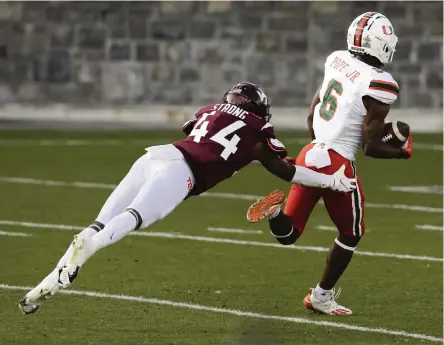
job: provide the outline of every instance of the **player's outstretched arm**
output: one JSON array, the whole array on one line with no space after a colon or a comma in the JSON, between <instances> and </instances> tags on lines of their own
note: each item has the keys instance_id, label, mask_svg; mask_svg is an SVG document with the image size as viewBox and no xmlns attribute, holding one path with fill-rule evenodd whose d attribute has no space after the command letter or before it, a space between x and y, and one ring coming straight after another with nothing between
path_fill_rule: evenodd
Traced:
<instances>
[{"instance_id":1,"label":"player's outstretched arm","mask_svg":"<svg viewBox=\"0 0 444 345\"><path fill-rule=\"evenodd\" d=\"M375 158L384 159L403 158L407 158L408 153L405 150L394 147L383 142L381 139L382 135L383 137L385 120L390 109L390 105L381 102L369 96L366 96L362 99L367 110L367 114L364 119L362 140L363 150L365 155Z\"/></svg>"},{"instance_id":2,"label":"player's outstretched arm","mask_svg":"<svg viewBox=\"0 0 444 345\"><path fill-rule=\"evenodd\" d=\"M345 177L343 167L336 174L332 175L321 174L304 167L293 165L280 158L265 144L259 143L257 146L256 157L268 171L285 181L306 186L324 188L329 188L337 191L346 192L353 191L356 187L356 180Z\"/></svg>"}]
</instances>

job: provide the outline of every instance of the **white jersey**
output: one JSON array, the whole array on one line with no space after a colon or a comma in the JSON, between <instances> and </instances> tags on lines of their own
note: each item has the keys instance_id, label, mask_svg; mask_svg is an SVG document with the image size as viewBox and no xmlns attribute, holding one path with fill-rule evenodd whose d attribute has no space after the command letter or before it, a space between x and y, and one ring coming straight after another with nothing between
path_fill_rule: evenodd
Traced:
<instances>
[{"instance_id":1,"label":"white jersey","mask_svg":"<svg viewBox=\"0 0 444 345\"><path fill-rule=\"evenodd\" d=\"M390 74L369 65L357 59L347 51L335 51L326 59L324 79L320 91L320 102L315 108L313 123L313 127L316 139L314 143L322 143L328 148L332 149L349 160L355 160L355 157L361 146L362 138L362 128L366 110L362 101L362 97L367 95L389 105L396 101L399 90L398 85Z\"/></svg>"}]
</instances>

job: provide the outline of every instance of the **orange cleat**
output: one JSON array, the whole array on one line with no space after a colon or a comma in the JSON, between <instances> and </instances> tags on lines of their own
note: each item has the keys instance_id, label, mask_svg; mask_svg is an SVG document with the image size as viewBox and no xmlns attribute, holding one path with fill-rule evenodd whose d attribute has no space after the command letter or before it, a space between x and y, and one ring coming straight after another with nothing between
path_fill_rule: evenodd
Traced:
<instances>
[{"instance_id":1,"label":"orange cleat","mask_svg":"<svg viewBox=\"0 0 444 345\"><path fill-rule=\"evenodd\" d=\"M250 206L247 212L247 217L248 221L254 223L259 221L269 215L270 208L274 210L284 202L285 196L283 192L275 190L267 196L260 200L259 200Z\"/></svg>"}]
</instances>

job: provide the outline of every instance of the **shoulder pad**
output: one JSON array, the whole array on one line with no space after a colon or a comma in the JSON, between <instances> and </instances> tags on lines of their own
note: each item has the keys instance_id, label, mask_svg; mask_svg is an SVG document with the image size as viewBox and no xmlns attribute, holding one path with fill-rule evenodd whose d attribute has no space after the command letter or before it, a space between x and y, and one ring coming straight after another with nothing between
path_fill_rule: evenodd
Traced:
<instances>
[{"instance_id":1,"label":"shoulder pad","mask_svg":"<svg viewBox=\"0 0 444 345\"><path fill-rule=\"evenodd\" d=\"M399 87L397 83L389 73L385 72L381 73L377 71L375 71L369 83L369 85L364 95L367 95L378 100L383 103L389 104L393 104L396 100L398 96L399 92Z\"/></svg>"},{"instance_id":2,"label":"shoulder pad","mask_svg":"<svg viewBox=\"0 0 444 345\"><path fill-rule=\"evenodd\" d=\"M272 124L268 122L264 124L260 130L265 136L270 137L274 137L274 128Z\"/></svg>"},{"instance_id":3,"label":"shoulder pad","mask_svg":"<svg viewBox=\"0 0 444 345\"><path fill-rule=\"evenodd\" d=\"M217 104L211 104L202 108L196 112L195 117L198 118L201 114L215 110L215 106L216 108Z\"/></svg>"},{"instance_id":4,"label":"shoulder pad","mask_svg":"<svg viewBox=\"0 0 444 345\"><path fill-rule=\"evenodd\" d=\"M193 119L186 122L185 123L182 127L182 132L183 130L184 134L188 136L191 132L194 126L197 121L197 119ZM197 114L196 115L197 117Z\"/></svg>"},{"instance_id":5,"label":"shoulder pad","mask_svg":"<svg viewBox=\"0 0 444 345\"><path fill-rule=\"evenodd\" d=\"M332 52L326 59L324 66L326 68L330 66L334 60L335 57L339 57L342 59L344 59L348 57L348 51L341 50L337 50L337 51Z\"/></svg>"},{"instance_id":6,"label":"shoulder pad","mask_svg":"<svg viewBox=\"0 0 444 345\"><path fill-rule=\"evenodd\" d=\"M283 158L287 157L287 151L283 143L277 139L273 137L268 137L267 139L267 143L270 148L275 152L276 152L279 157Z\"/></svg>"},{"instance_id":7,"label":"shoulder pad","mask_svg":"<svg viewBox=\"0 0 444 345\"><path fill-rule=\"evenodd\" d=\"M333 58L336 52L336 51L332 53L328 56L327 57L325 61L324 66L326 68L331 65Z\"/></svg>"}]
</instances>

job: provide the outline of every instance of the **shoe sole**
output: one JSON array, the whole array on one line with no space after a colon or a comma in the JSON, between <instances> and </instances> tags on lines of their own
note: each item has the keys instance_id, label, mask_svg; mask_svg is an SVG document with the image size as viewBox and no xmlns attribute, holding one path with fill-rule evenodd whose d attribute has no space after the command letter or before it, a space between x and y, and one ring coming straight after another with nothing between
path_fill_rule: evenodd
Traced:
<instances>
[{"instance_id":1,"label":"shoe sole","mask_svg":"<svg viewBox=\"0 0 444 345\"><path fill-rule=\"evenodd\" d=\"M32 305L32 309L33 308L31 311L27 311L23 308L30 306L25 303L27 298L28 297L25 297L21 299L19 303L19 308L24 315L27 315L35 313L39 308L39 305Z\"/></svg>"},{"instance_id":2,"label":"shoe sole","mask_svg":"<svg viewBox=\"0 0 444 345\"><path fill-rule=\"evenodd\" d=\"M51 288L41 288L39 293L37 294L36 295L34 299L30 298L30 293L29 293L22 298L19 303L19 307L21 311L25 314L32 314L36 312L40 305L41 305L50 298L56 293L58 292L58 283L57 283ZM28 306L32 306L34 309L31 311L25 311L23 308ZM28 300L28 304L27 305L26 300Z\"/></svg>"},{"instance_id":3,"label":"shoe sole","mask_svg":"<svg viewBox=\"0 0 444 345\"><path fill-rule=\"evenodd\" d=\"M311 302L310 297L312 293L312 289L310 289L308 293L304 299L303 302L304 306L306 309L316 313L323 314L323 313L319 311L314 308Z\"/></svg>"},{"instance_id":4,"label":"shoe sole","mask_svg":"<svg viewBox=\"0 0 444 345\"><path fill-rule=\"evenodd\" d=\"M273 206L279 205L283 203L285 199L285 196L283 192L276 190L264 198L256 202L250 206L247 212L247 220L253 223L257 222L261 220L266 217L266 212Z\"/></svg>"}]
</instances>

